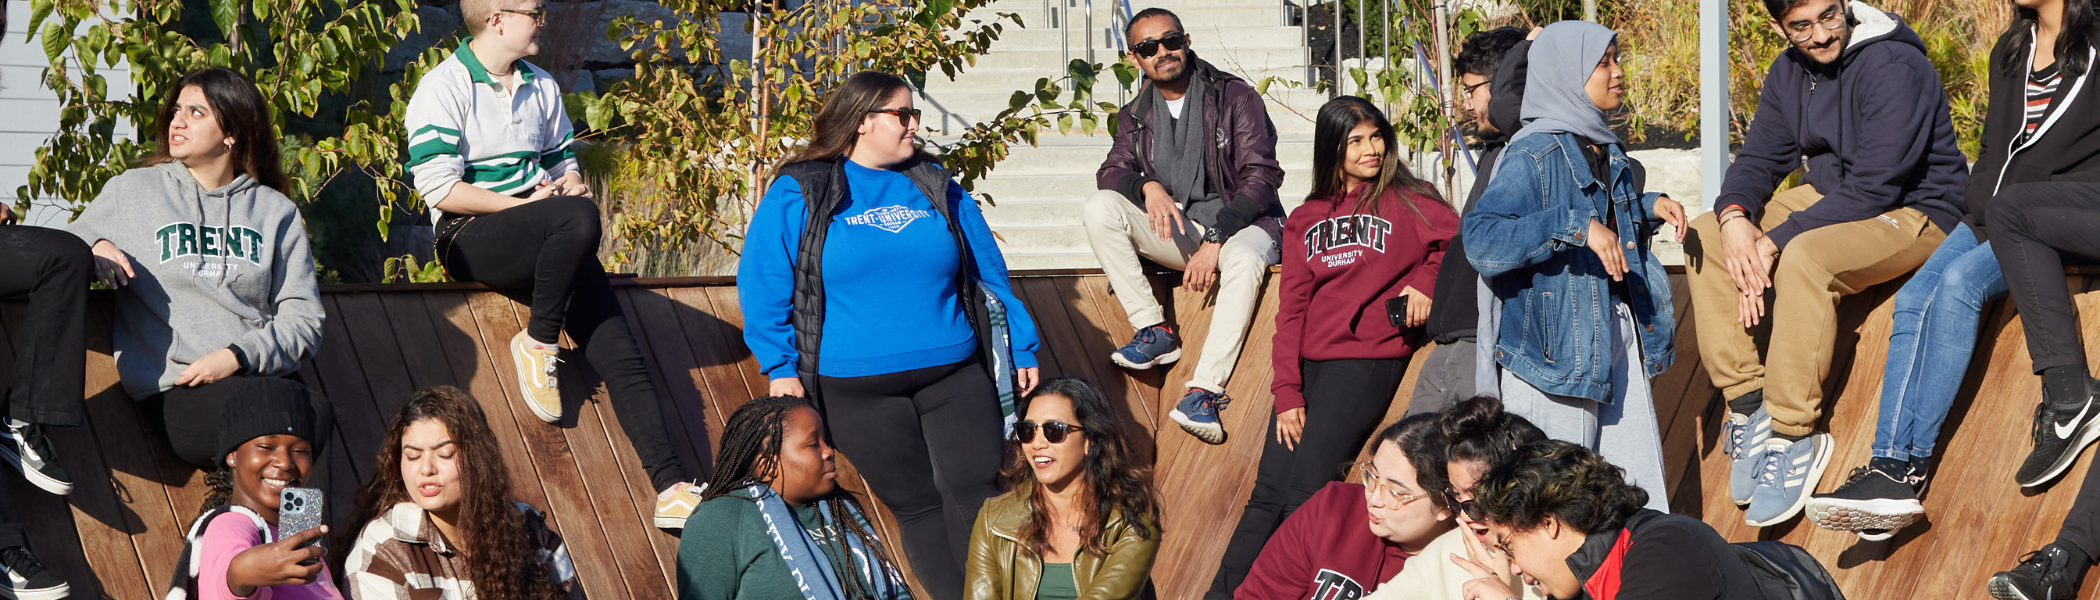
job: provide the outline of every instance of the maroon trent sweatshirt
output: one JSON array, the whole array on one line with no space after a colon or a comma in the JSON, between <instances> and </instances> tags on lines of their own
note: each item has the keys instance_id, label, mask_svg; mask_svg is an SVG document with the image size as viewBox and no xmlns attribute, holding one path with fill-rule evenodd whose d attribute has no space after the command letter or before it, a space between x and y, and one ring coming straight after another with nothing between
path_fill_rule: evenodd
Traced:
<instances>
[{"instance_id":1,"label":"maroon trent sweatshirt","mask_svg":"<svg viewBox=\"0 0 2100 600\"><path fill-rule=\"evenodd\" d=\"M1235 600L1347 600L1360 598L1399 573L1410 554L1370 532L1364 488L1358 484L1333 482L1321 489L1287 519L1269 539L1234 595Z\"/></svg>"},{"instance_id":2,"label":"maroon trent sweatshirt","mask_svg":"<svg viewBox=\"0 0 2100 600\"><path fill-rule=\"evenodd\" d=\"M1411 286L1425 295L1409 302L1429 302L1446 249L1461 223L1452 208L1432 198L1416 195L1411 209L1402 190L1386 189L1374 214L1357 214L1357 196L1370 186L1361 186L1341 198L1310 199L1291 212L1284 228L1279 311L1272 351L1274 408L1277 413L1306 406L1301 387L1300 360L1387 359L1408 357L1424 340L1419 331L1404 332L1390 324L1384 302Z\"/></svg>"}]
</instances>

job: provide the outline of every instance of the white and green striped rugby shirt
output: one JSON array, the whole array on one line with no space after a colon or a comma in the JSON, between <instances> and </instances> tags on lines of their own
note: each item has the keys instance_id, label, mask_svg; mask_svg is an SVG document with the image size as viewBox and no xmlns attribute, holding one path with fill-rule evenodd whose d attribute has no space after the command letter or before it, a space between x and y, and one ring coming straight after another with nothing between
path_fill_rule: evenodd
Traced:
<instances>
[{"instance_id":1,"label":"white and green striped rugby shirt","mask_svg":"<svg viewBox=\"0 0 2100 600\"><path fill-rule=\"evenodd\" d=\"M441 217L442 204L457 181L503 194L517 195L529 192L534 186L579 169L572 146L574 134L557 85L545 71L520 59L514 64L521 81L514 97L489 73L465 42L456 52L426 74L419 82L406 110L406 123L409 135L409 166L418 192L431 210L434 222Z\"/></svg>"}]
</instances>

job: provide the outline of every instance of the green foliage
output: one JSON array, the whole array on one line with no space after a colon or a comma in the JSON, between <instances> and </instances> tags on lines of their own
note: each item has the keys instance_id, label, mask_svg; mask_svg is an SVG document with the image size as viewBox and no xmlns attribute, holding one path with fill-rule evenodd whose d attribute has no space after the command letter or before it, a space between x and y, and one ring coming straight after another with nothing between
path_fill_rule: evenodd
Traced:
<instances>
[{"instance_id":1,"label":"green foliage","mask_svg":"<svg viewBox=\"0 0 2100 600\"><path fill-rule=\"evenodd\" d=\"M918 83L935 73L950 77L975 64L1016 15L980 13L990 0L867 0L860 2L809 2L794 10L755 13L745 25L754 40L756 60L722 54L723 11L748 9L746 0L663 0L677 19L646 23L629 16L616 20L606 32L638 61L634 78L614 84L602 95L571 95L569 104L595 132L580 137L601 137L620 157L600 198L614 244L609 263L623 269L648 252L703 251L735 252L741 245L740 231L776 167L808 139L813 118L830 88L855 72L870 69L896 73ZM1109 71L1127 86L1131 73L1076 60L1061 77L1040 79L1031 90L1016 91L1011 106L990 121L972 126L953 142L932 148L968 189L1007 155L1009 143L1036 143L1044 129L1095 131L1112 124L1113 104L1092 99L1093 82Z\"/></svg>"},{"instance_id":2,"label":"green foliage","mask_svg":"<svg viewBox=\"0 0 2100 600\"><path fill-rule=\"evenodd\" d=\"M413 254L396 257L390 257L385 260L383 283L434 283L451 281L439 261L434 260L421 264Z\"/></svg>"},{"instance_id":3,"label":"green foliage","mask_svg":"<svg viewBox=\"0 0 2100 600\"><path fill-rule=\"evenodd\" d=\"M1453 127L1462 120L1456 107L1444 105L1445 93L1456 99L1456 82L1437 82L1434 21L1426 4L1417 0L1393 0L1397 9L1391 12L1373 11L1367 1L1364 13L1371 18L1387 18L1391 23L1370 22L1365 25L1366 53L1375 58L1392 57L1393 63L1384 69L1350 68L1345 73L1360 95L1385 107L1399 143L1413 153L1437 151L1444 157L1439 168L1451 166ZM1469 7L1452 15L1450 52L1455 54L1460 43L1474 33L1491 27L1485 17ZM1382 47L1387 24L1393 33L1391 47ZM1354 3L1345 3L1346 10L1354 12Z\"/></svg>"},{"instance_id":4,"label":"green foliage","mask_svg":"<svg viewBox=\"0 0 2100 600\"><path fill-rule=\"evenodd\" d=\"M434 49L387 89L387 97L349 100L338 129L325 136L287 135L284 128L291 119L313 119L323 106L374 88L371 84L387 51L418 26L415 0L369 2L358 0L209 0L209 13L217 36L199 39L183 34L183 0L33 0L29 27L50 61L42 76L61 103L59 131L36 151L36 161L17 197L57 196L76 213L97 196L106 182L152 152L153 141L161 135L156 113L174 81L189 72L212 66L230 67L256 81L283 139L284 166L294 189L282 191L304 206L349 168L359 170L377 182L382 237L396 202L413 202L413 192L402 184L401 117L414 81L443 55ZM134 90L128 96L111 97L103 69L127 62ZM137 128L137 139L118 138L114 133L120 122Z\"/></svg>"}]
</instances>

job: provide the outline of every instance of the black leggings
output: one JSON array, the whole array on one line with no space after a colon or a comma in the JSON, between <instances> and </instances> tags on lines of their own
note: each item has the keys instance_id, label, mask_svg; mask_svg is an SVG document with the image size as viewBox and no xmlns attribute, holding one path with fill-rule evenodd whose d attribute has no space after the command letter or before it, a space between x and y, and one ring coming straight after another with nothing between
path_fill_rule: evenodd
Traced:
<instances>
[{"instance_id":1,"label":"black leggings","mask_svg":"<svg viewBox=\"0 0 2100 600\"><path fill-rule=\"evenodd\" d=\"M0 262L0 299L26 299L26 310L12 336L15 359L15 387L0 394L0 416L43 425L76 426L83 423L85 343L84 324L86 295L94 264L88 247L77 237L64 231L30 226L0 226Z\"/></svg>"},{"instance_id":2,"label":"black leggings","mask_svg":"<svg viewBox=\"0 0 2100 600\"><path fill-rule=\"evenodd\" d=\"M1294 451L1275 440L1276 418L1272 415L1252 495L1228 544L1206 599L1230 600L1272 534L1301 505L1325 485L1340 478L1379 425L1396 394L1405 373L1407 359L1302 360L1303 394L1307 402L1303 432Z\"/></svg>"},{"instance_id":3,"label":"black leggings","mask_svg":"<svg viewBox=\"0 0 2100 600\"><path fill-rule=\"evenodd\" d=\"M690 479L665 434L657 391L606 274L596 257L601 235L598 206L588 197L557 196L477 217L449 216L437 227L436 256L454 280L480 282L496 288L530 288L531 316L526 331L535 341L554 343L565 328L595 371L605 380L620 423L658 492Z\"/></svg>"},{"instance_id":4,"label":"black leggings","mask_svg":"<svg viewBox=\"0 0 2100 600\"><path fill-rule=\"evenodd\" d=\"M2008 186L1993 199L1990 214L1991 244L2020 315L2035 373L2054 366L2086 366L2079 326L2062 270L2068 254L2073 263L2085 264L2100 257L2100 185L2080 183L2033 183Z\"/></svg>"},{"instance_id":5,"label":"black leggings","mask_svg":"<svg viewBox=\"0 0 2100 600\"><path fill-rule=\"evenodd\" d=\"M237 375L198 387L178 387L145 399L141 407L148 419L161 427L179 459L208 471L224 466L220 453L234 440L219 439L224 414L232 403L260 398L281 399L271 402L296 401L308 403L315 411L318 421L317 432L322 433L323 439L310 440L319 451L325 444L327 432L332 430L333 414L331 408L319 402L302 382L291 378Z\"/></svg>"},{"instance_id":6,"label":"black leggings","mask_svg":"<svg viewBox=\"0 0 2100 600\"><path fill-rule=\"evenodd\" d=\"M974 359L950 365L865 377L818 377L828 425L837 447L861 473L872 491L897 517L905 551L915 575L936 600L963 599L963 572L972 527L983 502L998 494L998 473L1003 454L1002 421L996 390L981 362Z\"/></svg>"}]
</instances>

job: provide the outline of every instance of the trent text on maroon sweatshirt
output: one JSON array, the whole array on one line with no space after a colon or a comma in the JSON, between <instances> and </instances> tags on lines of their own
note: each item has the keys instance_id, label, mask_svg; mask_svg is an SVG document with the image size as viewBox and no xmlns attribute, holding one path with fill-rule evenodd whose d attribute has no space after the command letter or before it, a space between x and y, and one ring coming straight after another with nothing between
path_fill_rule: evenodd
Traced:
<instances>
[{"instance_id":1,"label":"trent text on maroon sweatshirt","mask_svg":"<svg viewBox=\"0 0 2100 600\"><path fill-rule=\"evenodd\" d=\"M1385 302L1409 286L1424 294L1409 301L1429 302L1449 240L1459 229L1460 219L1450 207L1430 197L1415 195L1412 209L1403 190L1386 189L1376 210L1357 211L1357 196L1370 186L1364 185L1338 199L1310 199L1291 212L1283 230L1282 267L1279 308L1272 350L1274 407L1278 413L1307 405L1302 393L1301 359L1317 360L1402 358L1410 355L1424 340L1418 329L1406 333L1392 325L1387 316Z\"/></svg>"},{"instance_id":2,"label":"trent text on maroon sweatshirt","mask_svg":"<svg viewBox=\"0 0 2100 600\"><path fill-rule=\"evenodd\" d=\"M1370 532L1364 488L1358 484L1334 482L1321 489L1296 511L1271 536L1233 597L1237 600L1352 600L1362 597L1399 573L1410 554Z\"/></svg>"}]
</instances>

